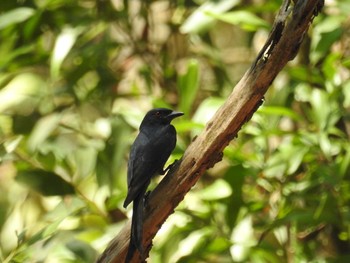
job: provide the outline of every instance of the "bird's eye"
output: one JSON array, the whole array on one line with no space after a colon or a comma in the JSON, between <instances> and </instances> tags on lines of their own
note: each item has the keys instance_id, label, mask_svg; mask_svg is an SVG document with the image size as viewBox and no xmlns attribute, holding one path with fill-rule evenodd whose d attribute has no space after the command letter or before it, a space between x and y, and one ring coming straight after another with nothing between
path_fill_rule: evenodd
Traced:
<instances>
[{"instance_id":1,"label":"bird's eye","mask_svg":"<svg viewBox=\"0 0 350 263\"><path fill-rule=\"evenodd\" d=\"M154 114L158 117L160 116L160 112L158 111Z\"/></svg>"}]
</instances>

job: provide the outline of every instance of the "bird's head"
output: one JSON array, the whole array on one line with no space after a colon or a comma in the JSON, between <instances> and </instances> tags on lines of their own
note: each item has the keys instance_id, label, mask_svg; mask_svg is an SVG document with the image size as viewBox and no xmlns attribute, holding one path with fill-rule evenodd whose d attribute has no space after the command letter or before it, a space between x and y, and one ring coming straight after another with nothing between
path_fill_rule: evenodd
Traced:
<instances>
[{"instance_id":1,"label":"bird's head","mask_svg":"<svg viewBox=\"0 0 350 263\"><path fill-rule=\"evenodd\" d=\"M177 112L170 109L162 108L157 108L150 110L145 116L140 127L147 125L166 124L170 124L171 121L175 118L183 115L185 114L181 112Z\"/></svg>"}]
</instances>

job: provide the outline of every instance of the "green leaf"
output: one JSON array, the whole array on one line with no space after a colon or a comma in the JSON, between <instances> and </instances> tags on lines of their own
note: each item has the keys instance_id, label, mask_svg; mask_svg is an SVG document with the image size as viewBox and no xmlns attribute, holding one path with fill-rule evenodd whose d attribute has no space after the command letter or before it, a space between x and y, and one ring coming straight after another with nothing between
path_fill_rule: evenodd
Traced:
<instances>
[{"instance_id":1,"label":"green leaf","mask_svg":"<svg viewBox=\"0 0 350 263\"><path fill-rule=\"evenodd\" d=\"M206 124L214 115L218 109L222 106L225 101L224 98L212 97L210 97L206 99L201 103L193 117L193 121L197 123L204 124Z\"/></svg>"},{"instance_id":2,"label":"green leaf","mask_svg":"<svg viewBox=\"0 0 350 263\"><path fill-rule=\"evenodd\" d=\"M264 172L266 177L276 177L281 179L285 174L290 175L296 172L302 163L303 159L305 155L310 149L304 145L292 144L286 143L279 146L278 150L267 160L266 165Z\"/></svg>"},{"instance_id":3,"label":"green leaf","mask_svg":"<svg viewBox=\"0 0 350 263\"><path fill-rule=\"evenodd\" d=\"M306 83L313 83L321 85L323 85L324 81L324 78L319 74L319 70L316 68L312 68L304 66L294 66L296 67L289 68L287 69L290 74L291 77L300 83L304 83L306 86Z\"/></svg>"},{"instance_id":4,"label":"green leaf","mask_svg":"<svg viewBox=\"0 0 350 263\"><path fill-rule=\"evenodd\" d=\"M342 54L338 53L331 53L331 54L327 56L323 63L322 68L322 70L324 74L328 80L335 80L335 79L339 73L339 69L338 62L340 61Z\"/></svg>"},{"instance_id":5,"label":"green leaf","mask_svg":"<svg viewBox=\"0 0 350 263\"><path fill-rule=\"evenodd\" d=\"M312 108L312 113L316 123L317 123L320 130L326 130L333 126L340 117L340 113L337 102L333 100L330 95L326 91L317 89L313 89L311 96L310 101Z\"/></svg>"},{"instance_id":6,"label":"green leaf","mask_svg":"<svg viewBox=\"0 0 350 263\"><path fill-rule=\"evenodd\" d=\"M62 31L57 38L55 44L52 55L50 65L51 63L51 69L50 73L52 78L55 79L59 77L59 74L60 68L64 60L69 52L73 46L77 38L82 31L82 27L75 28L67 27L62 30Z\"/></svg>"},{"instance_id":7,"label":"green leaf","mask_svg":"<svg viewBox=\"0 0 350 263\"><path fill-rule=\"evenodd\" d=\"M72 240L66 244L67 248L76 255L76 258L78 258L83 262L94 262L97 256L97 252L89 245L86 243L79 240Z\"/></svg>"},{"instance_id":8,"label":"green leaf","mask_svg":"<svg viewBox=\"0 0 350 263\"><path fill-rule=\"evenodd\" d=\"M217 179L214 183L205 188L199 192L198 193L201 199L204 200L212 201L225 198L231 196L232 192L231 186L224 180L220 179Z\"/></svg>"},{"instance_id":9,"label":"green leaf","mask_svg":"<svg viewBox=\"0 0 350 263\"><path fill-rule=\"evenodd\" d=\"M196 248L199 247L202 242L208 238L208 237L211 232L211 228L207 226L208 227L203 227L198 230L194 231L193 231L188 235L180 242L179 241L178 251L176 252L176 256L181 257L185 257L183 256L189 255L195 252ZM176 262L178 262L177 259Z\"/></svg>"},{"instance_id":10,"label":"green leaf","mask_svg":"<svg viewBox=\"0 0 350 263\"><path fill-rule=\"evenodd\" d=\"M323 21L319 23L314 32L312 38L313 39L312 44L313 52L310 53L311 61L317 62L321 58L325 56L329 51L330 47L341 37L343 29L342 28L342 24L346 17L342 15L335 16L327 16Z\"/></svg>"},{"instance_id":11,"label":"green leaf","mask_svg":"<svg viewBox=\"0 0 350 263\"><path fill-rule=\"evenodd\" d=\"M203 5L202 5L189 16L180 28L180 31L185 34L188 33L200 33L205 31L211 26L212 26L215 21L213 17L207 15L206 12L210 11L219 14L229 10L241 2L238 0L226 0L222 1L205 1Z\"/></svg>"},{"instance_id":12,"label":"green leaf","mask_svg":"<svg viewBox=\"0 0 350 263\"><path fill-rule=\"evenodd\" d=\"M180 109L187 114L190 113L194 101L199 87L199 64L197 60L193 59L192 59L188 61L187 67L187 71L184 75L180 76L179 77L178 81L178 85L180 92Z\"/></svg>"},{"instance_id":13,"label":"green leaf","mask_svg":"<svg viewBox=\"0 0 350 263\"><path fill-rule=\"evenodd\" d=\"M348 81L344 83L343 86L344 101L343 104L344 107L350 107L350 81Z\"/></svg>"},{"instance_id":14,"label":"green leaf","mask_svg":"<svg viewBox=\"0 0 350 263\"><path fill-rule=\"evenodd\" d=\"M343 66L349 68L350 66L350 58L344 57L346 58L341 59L343 60L341 61Z\"/></svg>"},{"instance_id":15,"label":"green leaf","mask_svg":"<svg viewBox=\"0 0 350 263\"><path fill-rule=\"evenodd\" d=\"M206 14L217 19L227 23L239 26L243 29L249 31L255 31L260 28L268 28L270 27L268 23L264 20L260 18L252 13L247 11L236 11L228 12L223 14L219 14L212 12L207 11Z\"/></svg>"},{"instance_id":16,"label":"green leaf","mask_svg":"<svg viewBox=\"0 0 350 263\"><path fill-rule=\"evenodd\" d=\"M278 256L275 250L271 249L272 250L267 249L264 247L260 248L259 246L253 248L250 256L250 262L263 262L276 263L280 263L281 261L281 260Z\"/></svg>"},{"instance_id":17,"label":"green leaf","mask_svg":"<svg viewBox=\"0 0 350 263\"><path fill-rule=\"evenodd\" d=\"M211 241L208 247L208 251L209 251L212 253L221 253L227 251L231 245L231 242L228 241L226 237L217 237Z\"/></svg>"},{"instance_id":18,"label":"green leaf","mask_svg":"<svg viewBox=\"0 0 350 263\"><path fill-rule=\"evenodd\" d=\"M20 171L15 178L17 182L27 186L32 189L39 192L44 196L65 195L74 194L75 192L74 187L69 183L64 180L59 176L53 172L41 170L28 170L26 171Z\"/></svg>"},{"instance_id":19,"label":"green leaf","mask_svg":"<svg viewBox=\"0 0 350 263\"><path fill-rule=\"evenodd\" d=\"M53 235L59 230L58 228L60 224L63 220L65 218L59 218L59 219L48 225L31 237L27 242L29 245L42 241L47 238L52 236Z\"/></svg>"},{"instance_id":20,"label":"green leaf","mask_svg":"<svg viewBox=\"0 0 350 263\"><path fill-rule=\"evenodd\" d=\"M192 132L193 136L198 135L203 128L206 123L211 119L219 108L221 106L222 106L225 100L223 98L213 97L209 97L202 102L195 113L193 117L193 122L196 123L204 125L202 127L198 126L198 128L194 127L193 126Z\"/></svg>"},{"instance_id":21,"label":"green leaf","mask_svg":"<svg viewBox=\"0 0 350 263\"><path fill-rule=\"evenodd\" d=\"M301 120L301 117L294 111L290 109L285 107L271 106L266 106L259 108L258 112L268 115L272 115L285 116L289 117L294 120Z\"/></svg>"},{"instance_id":22,"label":"green leaf","mask_svg":"<svg viewBox=\"0 0 350 263\"><path fill-rule=\"evenodd\" d=\"M19 23L24 21L30 18L35 12L35 10L31 8L25 7L20 7L7 12L0 15L0 30L5 28L13 24Z\"/></svg>"},{"instance_id":23,"label":"green leaf","mask_svg":"<svg viewBox=\"0 0 350 263\"><path fill-rule=\"evenodd\" d=\"M90 175L95 170L96 164L97 152L95 148L91 147L82 147L76 150L74 155L77 165L77 178L81 179L86 177Z\"/></svg>"},{"instance_id":24,"label":"green leaf","mask_svg":"<svg viewBox=\"0 0 350 263\"><path fill-rule=\"evenodd\" d=\"M24 73L16 76L3 88L0 91L0 112L10 111L11 112L18 112L25 115L32 113L33 109L38 103L40 99L44 94L46 86L44 82L40 76L35 74L29 73Z\"/></svg>"},{"instance_id":25,"label":"green leaf","mask_svg":"<svg viewBox=\"0 0 350 263\"><path fill-rule=\"evenodd\" d=\"M31 43L27 43L29 44L22 47L16 47L16 48L12 50L10 49L14 47L8 47L3 46L0 50L0 67L9 67L9 66L19 62L18 56L19 57L28 54L35 51L35 45ZM9 40L6 42L10 42ZM9 43L6 44L9 45Z\"/></svg>"},{"instance_id":26,"label":"green leaf","mask_svg":"<svg viewBox=\"0 0 350 263\"><path fill-rule=\"evenodd\" d=\"M45 141L58 126L61 119L61 114L55 114L57 113L49 115L48 115L40 119L36 124L28 140L28 148L32 151L33 151L37 150L40 145Z\"/></svg>"},{"instance_id":27,"label":"green leaf","mask_svg":"<svg viewBox=\"0 0 350 263\"><path fill-rule=\"evenodd\" d=\"M235 261L245 261L245 260L249 254L250 249L254 246L255 240L254 241L253 221L252 216L248 215L237 224L234 229L231 235L231 239L233 243L233 246L231 246L230 250L232 258Z\"/></svg>"},{"instance_id":28,"label":"green leaf","mask_svg":"<svg viewBox=\"0 0 350 263\"><path fill-rule=\"evenodd\" d=\"M339 155L340 163L340 170L339 172L342 177L350 173L348 173L350 169L350 149L349 147L344 155L344 156Z\"/></svg>"}]
</instances>

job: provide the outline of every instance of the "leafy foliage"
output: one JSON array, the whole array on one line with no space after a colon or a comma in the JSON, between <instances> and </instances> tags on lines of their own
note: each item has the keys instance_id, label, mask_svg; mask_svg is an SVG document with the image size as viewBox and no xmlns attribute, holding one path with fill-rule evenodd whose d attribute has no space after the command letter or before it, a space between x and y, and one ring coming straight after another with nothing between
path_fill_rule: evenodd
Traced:
<instances>
[{"instance_id":1,"label":"leafy foliage","mask_svg":"<svg viewBox=\"0 0 350 263\"><path fill-rule=\"evenodd\" d=\"M258 5L236 0L214 1L158 1L27 0L23 1L1 1L0 6L0 139L0 258L2 262L92 262L124 224L128 214L121 206L126 194L126 163L128 152L144 112L153 107L179 108L187 115L175 122L178 132L178 145L170 161L180 158L193 136L197 135L231 91L263 44L280 1L260 1ZM349 23L348 16L350 5L346 0L328 2L305 39L298 56L276 79L268 93L264 104L225 150L224 160L206 173L158 233L151 254L151 262L347 262L350 257L349 225L350 215L350 129L349 116L350 102Z\"/></svg>"}]
</instances>

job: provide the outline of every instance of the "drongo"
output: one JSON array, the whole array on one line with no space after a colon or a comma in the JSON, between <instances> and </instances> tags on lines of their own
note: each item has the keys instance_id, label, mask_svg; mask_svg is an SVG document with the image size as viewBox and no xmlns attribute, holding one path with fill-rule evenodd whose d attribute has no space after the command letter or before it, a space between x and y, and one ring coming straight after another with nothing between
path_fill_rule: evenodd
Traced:
<instances>
[{"instance_id":1,"label":"drongo","mask_svg":"<svg viewBox=\"0 0 350 263\"><path fill-rule=\"evenodd\" d=\"M138 136L131 147L128 164L127 180L128 188L128 193L123 205L125 208L133 201L133 211L131 227L130 242L126 262L130 260L136 248L139 252L143 258L142 236L143 230L143 214L145 193L152 177L158 174L165 174L169 168L164 170L164 166L170 155L174 149L176 144L176 130L170 123L175 118L183 115L183 112L178 112L163 108L157 108L149 111L145 116L141 123Z\"/></svg>"}]
</instances>

